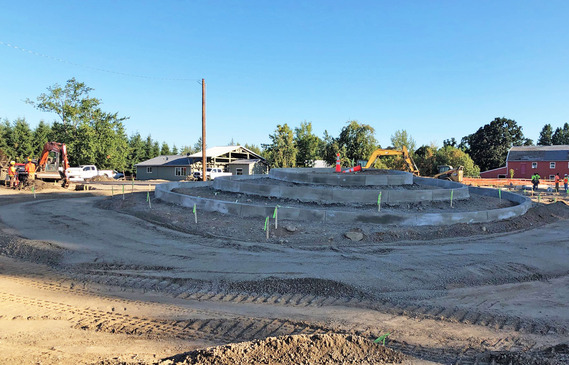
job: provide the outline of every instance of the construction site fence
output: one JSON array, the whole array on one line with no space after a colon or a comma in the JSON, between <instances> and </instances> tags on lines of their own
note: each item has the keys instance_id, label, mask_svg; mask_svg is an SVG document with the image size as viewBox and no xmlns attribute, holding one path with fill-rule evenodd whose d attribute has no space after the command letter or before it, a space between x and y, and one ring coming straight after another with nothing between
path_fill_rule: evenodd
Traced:
<instances>
[{"instance_id":1,"label":"construction site fence","mask_svg":"<svg viewBox=\"0 0 569 365\"><path fill-rule=\"evenodd\" d=\"M532 184L531 179L519 179L499 178L485 178L463 177L463 184L473 186L517 186L530 185ZM550 185L554 186L555 184L554 180L544 179L540 179L540 185ZM563 185L562 180L559 185Z\"/></svg>"}]
</instances>

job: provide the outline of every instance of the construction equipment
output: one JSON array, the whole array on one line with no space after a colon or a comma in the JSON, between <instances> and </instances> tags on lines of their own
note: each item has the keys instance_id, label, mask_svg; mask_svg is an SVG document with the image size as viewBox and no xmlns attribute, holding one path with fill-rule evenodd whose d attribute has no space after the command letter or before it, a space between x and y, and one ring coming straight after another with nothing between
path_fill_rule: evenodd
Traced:
<instances>
[{"instance_id":1,"label":"construction equipment","mask_svg":"<svg viewBox=\"0 0 569 365\"><path fill-rule=\"evenodd\" d=\"M2 150L0 150L0 181L1 181L5 182L7 178L9 163L10 163L10 159L6 156Z\"/></svg>"},{"instance_id":2,"label":"construction equipment","mask_svg":"<svg viewBox=\"0 0 569 365\"><path fill-rule=\"evenodd\" d=\"M463 173L464 167L460 166L456 169L449 165L439 165L438 168L439 173L433 176L433 178L444 179L457 182L462 182L463 180Z\"/></svg>"},{"instance_id":3,"label":"construction equipment","mask_svg":"<svg viewBox=\"0 0 569 365\"><path fill-rule=\"evenodd\" d=\"M47 142L44 146L43 151L38 162L36 173L36 179L47 180L62 181L62 187L69 187L69 180L67 174L67 170L69 167L66 145L64 143L52 142Z\"/></svg>"},{"instance_id":4,"label":"construction equipment","mask_svg":"<svg viewBox=\"0 0 569 365\"><path fill-rule=\"evenodd\" d=\"M378 157L385 156L401 156L406 163L409 171L416 175L419 175L419 170L416 165L409 153L407 148L404 145L401 150L391 149L378 149L373 152L368 161L364 169L370 168Z\"/></svg>"}]
</instances>

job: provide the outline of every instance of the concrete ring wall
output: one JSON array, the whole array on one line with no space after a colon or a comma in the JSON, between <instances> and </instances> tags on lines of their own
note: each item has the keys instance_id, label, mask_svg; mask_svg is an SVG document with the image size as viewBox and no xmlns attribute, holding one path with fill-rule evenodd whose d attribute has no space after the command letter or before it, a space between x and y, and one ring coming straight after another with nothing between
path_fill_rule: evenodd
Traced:
<instances>
[{"instance_id":1,"label":"concrete ring wall","mask_svg":"<svg viewBox=\"0 0 569 365\"><path fill-rule=\"evenodd\" d=\"M532 204L529 198L509 192L503 191L502 198L518 203L516 206L505 208L472 212L456 212L413 214L374 212L365 212L333 210L297 207L279 207L279 218L286 220L298 220L327 223L361 223L408 226L435 225L450 225L458 223L484 223L507 219L525 214ZM172 192L174 188L183 187L185 188L211 186L212 182L174 182L155 186L155 197L163 201L191 208L196 205L199 210L229 214L245 218L263 218L272 214L274 207L215 200L191 196ZM475 194L498 197L498 190L494 189L476 188L469 187L470 194Z\"/></svg>"},{"instance_id":2,"label":"concrete ring wall","mask_svg":"<svg viewBox=\"0 0 569 365\"><path fill-rule=\"evenodd\" d=\"M327 168L275 168L270 170L269 176L274 179L295 183L304 184L317 184L341 186L370 186L393 185L409 185L413 183L413 175L407 172L390 170L390 174L374 175L370 175L355 173L335 173L333 169Z\"/></svg>"},{"instance_id":3,"label":"concrete ring wall","mask_svg":"<svg viewBox=\"0 0 569 365\"><path fill-rule=\"evenodd\" d=\"M302 202L308 202L324 204L376 204L380 191L382 202L390 204L415 203L426 201L450 201L452 192L453 200L461 200L468 199L470 195L467 186L449 181L421 178L415 182L422 185L442 187L441 189L427 190L383 190L381 185L374 190L368 189L340 189L328 187L324 188L319 188L307 185L289 186L274 184L259 184L254 182L252 176L239 176L221 177L214 180L213 188L217 190L268 197L296 199Z\"/></svg>"}]
</instances>

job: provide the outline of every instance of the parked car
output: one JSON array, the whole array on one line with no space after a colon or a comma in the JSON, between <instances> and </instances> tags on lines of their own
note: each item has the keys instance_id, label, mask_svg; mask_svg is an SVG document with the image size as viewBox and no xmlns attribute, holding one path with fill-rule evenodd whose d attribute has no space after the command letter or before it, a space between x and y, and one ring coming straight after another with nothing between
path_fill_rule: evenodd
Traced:
<instances>
[{"instance_id":1,"label":"parked car","mask_svg":"<svg viewBox=\"0 0 569 365\"><path fill-rule=\"evenodd\" d=\"M224 172L223 169L219 168L207 168L206 171L206 176L207 180L212 180L218 177L223 176L229 176L233 175L229 172ZM194 180L202 181L202 170L197 170L199 171L195 171L192 175Z\"/></svg>"},{"instance_id":2,"label":"parked car","mask_svg":"<svg viewBox=\"0 0 569 365\"><path fill-rule=\"evenodd\" d=\"M93 178L96 176L105 176L108 178L115 178L117 172L113 170L98 170L95 165L80 165L82 166L68 168L66 172L68 177L70 181L82 181Z\"/></svg>"}]
</instances>

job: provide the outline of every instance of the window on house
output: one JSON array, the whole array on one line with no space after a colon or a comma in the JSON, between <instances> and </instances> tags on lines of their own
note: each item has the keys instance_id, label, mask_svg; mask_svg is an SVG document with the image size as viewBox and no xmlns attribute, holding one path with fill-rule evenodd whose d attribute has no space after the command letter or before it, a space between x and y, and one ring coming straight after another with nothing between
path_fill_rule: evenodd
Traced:
<instances>
[{"instance_id":1,"label":"window on house","mask_svg":"<svg viewBox=\"0 0 569 365\"><path fill-rule=\"evenodd\" d=\"M556 165L556 163L554 162L550 162L550 169L554 169Z\"/></svg>"},{"instance_id":2,"label":"window on house","mask_svg":"<svg viewBox=\"0 0 569 365\"><path fill-rule=\"evenodd\" d=\"M236 175L243 175L243 169L241 168L236 168Z\"/></svg>"},{"instance_id":3,"label":"window on house","mask_svg":"<svg viewBox=\"0 0 569 365\"><path fill-rule=\"evenodd\" d=\"M152 167L147 167L146 171L148 172L146 173L150 173L148 174L152 173Z\"/></svg>"},{"instance_id":4,"label":"window on house","mask_svg":"<svg viewBox=\"0 0 569 365\"><path fill-rule=\"evenodd\" d=\"M536 169L538 165L538 163L536 162L532 162L532 169Z\"/></svg>"},{"instance_id":5,"label":"window on house","mask_svg":"<svg viewBox=\"0 0 569 365\"><path fill-rule=\"evenodd\" d=\"M175 176L186 176L187 174L187 168L185 167L176 167L175 170Z\"/></svg>"}]
</instances>

